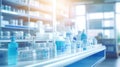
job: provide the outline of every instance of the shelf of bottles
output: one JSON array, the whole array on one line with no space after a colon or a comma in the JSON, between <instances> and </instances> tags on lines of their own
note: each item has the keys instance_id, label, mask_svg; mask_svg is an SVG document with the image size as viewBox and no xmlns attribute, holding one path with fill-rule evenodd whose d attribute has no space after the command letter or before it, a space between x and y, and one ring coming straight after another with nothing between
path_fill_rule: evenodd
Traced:
<instances>
[{"instance_id":1,"label":"shelf of bottles","mask_svg":"<svg viewBox=\"0 0 120 67\"><path fill-rule=\"evenodd\" d=\"M27 0L14 0L16 1L12 0L1 0L1 40L3 36L4 38L4 36L9 38L11 33L13 32L20 33L20 35L17 35L21 38L23 38L25 34L26 35L32 35L30 36L34 35L30 32L28 32L29 30L34 32L37 31L38 31L39 24L43 23L43 21L47 22L51 22L52 20L51 16L48 14L52 12L51 8L46 6L46 7L42 4L39 4L39 2L32 0L31 1ZM44 8L43 7L44 7L47 9L48 9L47 11L42 9ZM46 14L42 12L47 12Z\"/></svg>"},{"instance_id":2,"label":"shelf of bottles","mask_svg":"<svg viewBox=\"0 0 120 67\"><path fill-rule=\"evenodd\" d=\"M47 42L48 41L49 43L49 40L47 39L49 36L49 34L44 34L47 30L47 32L51 32L52 31L52 27L48 24L52 24L52 7L41 3L40 0L0 0L0 49L7 49L9 41L10 42L11 42L10 40L12 33L15 33L16 35L16 42L18 42L19 46L19 60L28 60L29 56L32 56L33 52L35 47L38 47L36 48L36 52L37 52L39 56L40 54L40 52L38 52L43 50L43 52L46 51L47 48L48 50L48 45L46 45L47 47L45 48L41 48L36 46L41 46L38 44L42 43L40 44L44 43L43 44ZM28 47L28 51L26 50ZM52 41L51 39L50 42Z\"/></svg>"},{"instance_id":3,"label":"shelf of bottles","mask_svg":"<svg viewBox=\"0 0 120 67\"><path fill-rule=\"evenodd\" d=\"M1 16L0 25L0 45L1 49L0 50L7 48L7 44L10 42L10 38L12 33L16 33L16 43L17 41L19 45L18 52L18 62L21 61L25 61L42 60L46 60L65 55L67 55L83 51L94 48L97 48L94 46L98 44L97 43L96 39L92 38L90 39L86 38L88 37L84 30L80 33L76 33L78 34L76 36L72 30L72 23L69 19L69 18L70 17L65 15L63 18L63 15L61 20L61 17L59 17L61 14L60 15L56 14L57 16L53 19L55 20L56 18L56 28L55 35L53 35L53 29L54 23L51 22L53 22L52 10L53 6L43 5L45 4L41 3L41 0L0 0L1 2L1 13L0 18ZM67 10L63 10L62 15L67 12L69 15L69 9L67 6ZM58 10L56 10L59 14L60 7ZM68 20L66 20L66 16L68 18ZM54 36L54 41L53 39ZM98 45L97 47L99 47Z\"/></svg>"}]
</instances>

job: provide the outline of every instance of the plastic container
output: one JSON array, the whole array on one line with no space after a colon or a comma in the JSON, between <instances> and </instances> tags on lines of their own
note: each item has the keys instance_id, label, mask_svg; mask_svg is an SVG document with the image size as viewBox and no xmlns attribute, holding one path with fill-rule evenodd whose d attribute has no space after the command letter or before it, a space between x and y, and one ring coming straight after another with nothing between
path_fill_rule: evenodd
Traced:
<instances>
[{"instance_id":1,"label":"plastic container","mask_svg":"<svg viewBox=\"0 0 120 67\"><path fill-rule=\"evenodd\" d=\"M11 37L11 41L8 45L8 65L16 65L17 64L18 56L18 43L15 42L15 37Z\"/></svg>"},{"instance_id":2,"label":"plastic container","mask_svg":"<svg viewBox=\"0 0 120 67\"><path fill-rule=\"evenodd\" d=\"M71 42L69 37L66 37L65 42L65 44L66 48L65 46L66 53L69 53L67 54L71 53L71 49L72 51L71 47L72 43L71 45L72 42Z\"/></svg>"},{"instance_id":3,"label":"plastic container","mask_svg":"<svg viewBox=\"0 0 120 67\"><path fill-rule=\"evenodd\" d=\"M58 37L55 42L56 46L57 55L62 54L65 50L65 39L62 37Z\"/></svg>"},{"instance_id":4,"label":"plastic container","mask_svg":"<svg viewBox=\"0 0 120 67\"><path fill-rule=\"evenodd\" d=\"M83 49L84 50L86 50L87 44L87 35L83 29L82 35L81 33L81 38Z\"/></svg>"}]
</instances>

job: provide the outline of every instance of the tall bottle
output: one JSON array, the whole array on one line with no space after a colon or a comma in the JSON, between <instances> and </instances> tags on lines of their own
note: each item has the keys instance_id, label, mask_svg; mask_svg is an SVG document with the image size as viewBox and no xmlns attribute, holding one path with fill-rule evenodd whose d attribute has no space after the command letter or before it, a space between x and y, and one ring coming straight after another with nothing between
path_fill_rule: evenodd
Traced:
<instances>
[{"instance_id":1,"label":"tall bottle","mask_svg":"<svg viewBox=\"0 0 120 67\"><path fill-rule=\"evenodd\" d=\"M70 38L66 37L65 42L65 47L66 45L65 49L67 54L70 54L72 49L71 48L71 43Z\"/></svg>"},{"instance_id":2,"label":"tall bottle","mask_svg":"<svg viewBox=\"0 0 120 67\"><path fill-rule=\"evenodd\" d=\"M72 34L69 30L67 33L66 31L65 43L65 50L67 54L70 54L72 51L73 50L71 46L73 45L72 42Z\"/></svg>"},{"instance_id":3,"label":"tall bottle","mask_svg":"<svg viewBox=\"0 0 120 67\"><path fill-rule=\"evenodd\" d=\"M87 35L83 29L81 36L81 40L83 44L82 47L83 45L83 50L86 50L87 44Z\"/></svg>"},{"instance_id":4,"label":"tall bottle","mask_svg":"<svg viewBox=\"0 0 120 67\"><path fill-rule=\"evenodd\" d=\"M8 65L16 65L17 64L18 56L18 43L16 43L15 39L16 41L15 36L12 36L11 39L11 41L8 45Z\"/></svg>"}]
</instances>

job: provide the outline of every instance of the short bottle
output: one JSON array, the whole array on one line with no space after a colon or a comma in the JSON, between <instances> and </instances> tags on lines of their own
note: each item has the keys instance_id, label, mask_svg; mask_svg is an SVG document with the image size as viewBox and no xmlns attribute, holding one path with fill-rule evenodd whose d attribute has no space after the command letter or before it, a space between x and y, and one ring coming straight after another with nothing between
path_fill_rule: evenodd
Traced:
<instances>
[{"instance_id":1,"label":"short bottle","mask_svg":"<svg viewBox=\"0 0 120 67\"><path fill-rule=\"evenodd\" d=\"M62 55L60 54L64 53L65 49L65 40L62 36L58 36L55 42L56 46L57 55Z\"/></svg>"},{"instance_id":2,"label":"short bottle","mask_svg":"<svg viewBox=\"0 0 120 67\"><path fill-rule=\"evenodd\" d=\"M11 38L11 41L8 45L8 65L16 65L17 64L18 56L18 43L16 43L15 38L13 35Z\"/></svg>"}]
</instances>

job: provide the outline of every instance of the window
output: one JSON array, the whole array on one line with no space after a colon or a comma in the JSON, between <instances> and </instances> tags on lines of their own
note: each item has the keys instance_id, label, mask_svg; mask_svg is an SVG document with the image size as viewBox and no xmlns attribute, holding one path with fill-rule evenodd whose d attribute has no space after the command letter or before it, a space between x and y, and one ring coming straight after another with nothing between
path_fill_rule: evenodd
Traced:
<instances>
[{"instance_id":1,"label":"window","mask_svg":"<svg viewBox=\"0 0 120 67\"><path fill-rule=\"evenodd\" d=\"M103 27L114 27L114 21L112 20L104 20L103 23Z\"/></svg>"},{"instance_id":2,"label":"window","mask_svg":"<svg viewBox=\"0 0 120 67\"><path fill-rule=\"evenodd\" d=\"M120 3L116 3L116 12L119 13L120 13Z\"/></svg>"},{"instance_id":3,"label":"window","mask_svg":"<svg viewBox=\"0 0 120 67\"><path fill-rule=\"evenodd\" d=\"M75 25L77 30L81 30L82 31L84 29L86 29L86 15L85 17L86 11L86 6L84 5L76 5L75 8Z\"/></svg>"},{"instance_id":4,"label":"window","mask_svg":"<svg viewBox=\"0 0 120 67\"><path fill-rule=\"evenodd\" d=\"M99 12L101 13L89 13L88 16L89 19L103 19L103 13Z\"/></svg>"},{"instance_id":5,"label":"window","mask_svg":"<svg viewBox=\"0 0 120 67\"><path fill-rule=\"evenodd\" d=\"M107 39L111 38L115 38L114 34L115 36L114 30L104 30L104 38L109 38Z\"/></svg>"},{"instance_id":6,"label":"window","mask_svg":"<svg viewBox=\"0 0 120 67\"><path fill-rule=\"evenodd\" d=\"M116 22L117 32L119 32L120 34L120 26L119 28L120 22L120 14L117 14L116 17Z\"/></svg>"},{"instance_id":7,"label":"window","mask_svg":"<svg viewBox=\"0 0 120 67\"><path fill-rule=\"evenodd\" d=\"M104 12L104 18L114 18L114 12Z\"/></svg>"}]
</instances>

